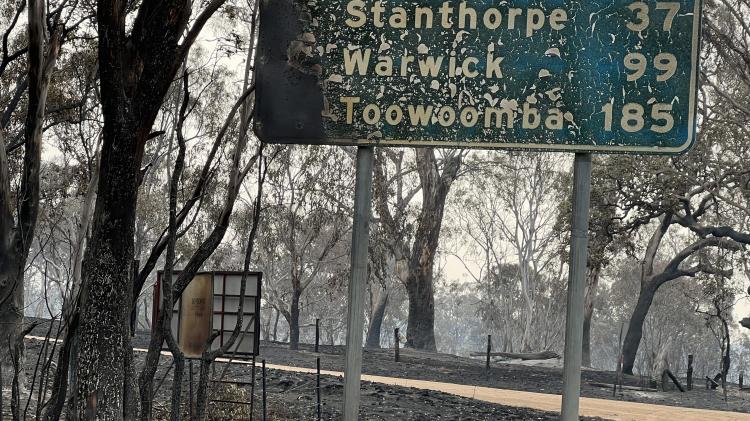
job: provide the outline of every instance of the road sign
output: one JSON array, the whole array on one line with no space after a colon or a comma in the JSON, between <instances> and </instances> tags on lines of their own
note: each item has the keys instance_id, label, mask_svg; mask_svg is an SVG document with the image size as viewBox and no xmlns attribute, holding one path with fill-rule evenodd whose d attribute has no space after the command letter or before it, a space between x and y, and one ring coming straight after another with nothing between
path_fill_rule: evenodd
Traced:
<instances>
[{"instance_id":1,"label":"road sign","mask_svg":"<svg viewBox=\"0 0 750 421\"><path fill-rule=\"evenodd\" d=\"M178 300L174 304L171 328L181 350L189 358L200 358L212 333L218 334L211 344L210 350L216 350L229 341L237 322L241 296L240 291L243 272L226 271L198 272L190 282ZM228 352L236 357L250 357L259 353L260 327L260 308L262 277L262 272L248 272L244 296L241 332ZM160 310L162 289L161 282L164 272L158 271L154 291L155 297L152 312L152 320L158 320L158 314ZM175 271L175 280L180 271Z\"/></svg>"},{"instance_id":2,"label":"road sign","mask_svg":"<svg viewBox=\"0 0 750 421\"><path fill-rule=\"evenodd\" d=\"M527 148L543 150L646 153L680 153L689 149L695 139L701 0L685 0L676 2L615 0L572 1L560 0L531 1L357 0L264 0L261 5L261 26L256 81L256 132L264 141L284 143L338 144L488 148Z\"/></svg>"}]
</instances>

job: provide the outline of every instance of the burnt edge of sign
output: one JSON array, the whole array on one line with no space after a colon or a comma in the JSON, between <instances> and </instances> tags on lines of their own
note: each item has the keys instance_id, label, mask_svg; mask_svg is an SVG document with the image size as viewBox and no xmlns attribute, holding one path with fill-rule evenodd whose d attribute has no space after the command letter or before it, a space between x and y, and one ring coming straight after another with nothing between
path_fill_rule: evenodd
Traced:
<instances>
[{"instance_id":1,"label":"burnt edge of sign","mask_svg":"<svg viewBox=\"0 0 750 421\"><path fill-rule=\"evenodd\" d=\"M260 26L256 64L256 83L254 131L263 142L278 142L280 138L295 139L317 139L320 144L325 137L323 121L321 116L324 108L324 97L321 84L322 68L320 64L320 58L316 53L316 42L312 27L313 19L306 1L298 0L263 0L260 5Z\"/></svg>"}]
</instances>

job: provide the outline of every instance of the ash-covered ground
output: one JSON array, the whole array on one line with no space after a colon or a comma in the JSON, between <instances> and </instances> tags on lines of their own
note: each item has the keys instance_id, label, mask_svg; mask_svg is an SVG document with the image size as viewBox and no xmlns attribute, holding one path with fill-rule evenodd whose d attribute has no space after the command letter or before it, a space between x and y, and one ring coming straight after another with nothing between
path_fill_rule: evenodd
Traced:
<instances>
[{"instance_id":1,"label":"ash-covered ground","mask_svg":"<svg viewBox=\"0 0 750 421\"><path fill-rule=\"evenodd\" d=\"M394 350L364 350L363 373L383 376L434 381L554 394L562 392L562 373L560 368L503 363L494 361L489 371L485 370L484 361L444 354L401 349L399 363L394 362ZM369 420L556 420L559 414L498 405L438 392L363 382L360 419ZM663 392L625 390L612 397L612 389L597 387L591 383L613 383L616 373L606 371L583 370L582 396L677 406L744 412L750 412L750 393L739 391L736 385L729 385L728 402L724 402L721 390L706 390L698 378L694 390L684 393L677 391ZM267 369L266 391L269 419L316 419L316 384L314 375ZM301 344L298 351L289 350L287 344L262 341L259 361L264 358L267 363L315 369L316 358L321 357L321 370L344 371L344 347L320 345L319 353L315 353L311 345ZM251 373L250 365L215 363L212 378L223 380L211 385L212 398L226 401L249 402ZM323 375L321 379L322 419L340 419L343 395L342 378ZM156 379L159 386L155 414L157 420L167 411L172 383L171 358L163 357ZM221 419L244 418L250 414L248 405L214 402L210 410ZM40 340L27 340L26 370L28 378L32 377L42 345ZM256 369L254 412L259 420L262 395L260 369ZM133 338L133 347L146 348L149 334L140 333ZM641 378L625 376L625 385L641 386ZM42 324L31 334L44 336L48 327ZM189 377L185 372L184 401L188 401ZM30 407L32 414L37 396L33 396ZM136 361L142 361L144 354L136 353ZM10 394L3 393L5 404ZM194 369L196 380L198 371L196 362ZM4 405L5 413L10 405Z\"/></svg>"}]
</instances>

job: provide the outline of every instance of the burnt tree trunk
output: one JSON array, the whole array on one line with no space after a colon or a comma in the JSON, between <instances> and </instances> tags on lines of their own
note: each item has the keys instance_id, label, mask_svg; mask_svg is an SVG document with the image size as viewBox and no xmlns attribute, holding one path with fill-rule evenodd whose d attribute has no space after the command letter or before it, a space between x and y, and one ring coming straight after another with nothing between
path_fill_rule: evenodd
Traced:
<instances>
[{"instance_id":1,"label":"burnt tree trunk","mask_svg":"<svg viewBox=\"0 0 750 421\"><path fill-rule=\"evenodd\" d=\"M642 333L643 324L647 315L658 287L654 282L648 282L641 288L635 308L629 322L628 329L623 344L622 352L623 354L623 373L632 375L637 352L642 338Z\"/></svg>"},{"instance_id":2,"label":"burnt tree trunk","mask_svg":"<svg viewBox=\"0 0 750 421\"><path fill-rule=\"evenodd\" d=\"M660 218L660 225L653 233L649 240L642 263L640 279L640 289L636 305L631 316L627 332L623 343L622 352L623 365L622 369L623 373L632 375L637 352L641 341L643 324L653 300L654 295L660 284L653 279L654 271L654 261L662 240L672 224L673 216L668 213ZM676 270L680 262L674 260L670 263L672 270Z\"/></svg>"},{"instance_id":3,"label":"burnt tree trunk","mask_svg":"<svg viewBox=\"0 0 750 421\"><path fill-rule=\"evenodd\" d=\"M276 315L274 319L274 323L272 333L272 341L276 343L278 336L278 327L279 319L281 314L277 309L276 314Z\"/></svg>"},{"instance_id":4,"label":"burnt tree trunk","mask_svg":"<svg viewBox=\"0 0 750 421\"><path fill-rule=\"evenodd\" d=\"M416 149L417 165L422 193L422 206L408 267L408 273L405 284L409 300L409 310L407 328L407 346L425 350L436 351L434 331L434 309L433 268L443 217L446 198L453 181L457 178L462 159L461 151L443 160L443 173L439 172L438 163L433 149Z\"/></svg>"},{"instance_id":5,"label":"burnt tree trunk","mask_svg":"<svg viewBox=\"0 0 750 421\"><path fill-rule=\"evenodd\" d=\"M582 355L582 364L587 367L591 367L591 323L593 314L596 292L598 284L600 272L599 268L590 268L587 274L587 279L584 306L583 336Z\"/></svg>"},{"instance_id":6,"label":"burnt tree trunk","mask_svg":"<svg viewBox=\"0 0 750 421\"><path fill-rule=\"evenodd\" d=\"M428 263L425 266L416 268L415 272L424 269L420 273L410 274L408 279L411 283L407 290L409 301L407 327L407 346L422 350L436 351L436 345L434 333L434 293L433 288L432 265Z\"/></svg>"},{"instance_id":7,"label":"burnt tree trunk","mask_svg":"<svg viewBox=\"0 0 750 421\"><path fill-rule=\"evenodd\" d=\"M582 352L582 365L586 367L591 367L591 323L593 312L593 307L589 308L590 307L586 306L584 308L583 335Z\"/></svg>"},{"instance_id":8,"label":"burnt tree trunk","mask_svg":"<svg viewBox=\"0 0 750 421\"><path fill-rule=\"evenodd\" d=\"M82 290L78 368L78 416L85 419L85 413L94 414L103 419L122 419L123 415L127 356L130 351L129 318L131 309L133 242L135 215L135 205L137 201L137 176L140 163L134 152L138 142L146 140L142 129L137 138L134 122L107 120L106 115L122 115L125 110L111 98L117 94L102 95L102 101L105 118L104 123L101 171L91 242L86 252L83 269L84 283ZM105 69L100 69L103 80L106 76Z\"/></svg>"},{"instance_id":9,"label":"burnt tree trunk","mask_svg":"<svg viewBox=\"0 0 750 421\"><path fill-rule=\"evenodd\" d=\"M382 289L378 295L378 299L373 306L373 311L368 325L367 336L365 346L367 348L380 348L380 341L382 324L383 322L388 301L389 293L386 289Z\"/></svg>"},{"instance_id":10,"label":"burnt tree trunk","mask_svg":"<svg viewBox=\"0 0 750 421\"><path fill-rule=\"evenodd\" d=\"M290 305L289 332L290 336L289 345L290 349L297 350L299 346L300 327L299 326L300 309L299 306L301 291L295 290L292 295L292 299Z\"/></svg>"},{"instance_id":11,"label":"burnt tree trunk","mask_svg":"<svg viewBox=\"0 0 750 421\"><path fill-rule=\"evenodd\" d=\"M135 219L141 163L146 141L164 98L187 52L210 16L222 5L222 1L210 1L188 30L191 8L189 3L176 0L139 3L134 19L129 19L125 2L100 0L97 5L98 45L98 59L103 123L100 174L90 243L84 255L78 364L77 408L75 412L80 419L102 419L113 420L132 419L132 373L129 369L130 352L129 320L133 302L133 282L132 265L134 246Z\"/></svg>"}]
</instances>

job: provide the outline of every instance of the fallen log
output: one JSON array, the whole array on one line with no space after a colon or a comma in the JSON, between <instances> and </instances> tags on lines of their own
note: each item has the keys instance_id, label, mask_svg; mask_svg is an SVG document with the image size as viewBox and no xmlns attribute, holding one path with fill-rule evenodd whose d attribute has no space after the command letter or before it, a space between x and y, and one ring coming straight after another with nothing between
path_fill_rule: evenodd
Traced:
<instances>
[{"instance_id":1,"label":"fallen log","mask_svg":"<svg viewBox=\"0 0 750 421\"><path fill-rule=\"evenodd\" d=\"M709 386L711 390L717 389L719 386L719 384L713 379L707 376L705 376L706 382L706 389L709 389Z\"/></svg>"},{"instance_id":2,"label":"fallen log","mask_svg":"<svg viewBox=\"0 0 750 421\"><path fill-rule=\"evenodd\" d=\"M511 359L532 360L544 360L549 359L560 358L560 355L552 351L542 351L544 352L532 353L517 353L497 352L493 352L489 353L490 356L497 357L502 357ZM469 355L474 357L481 356L488 356L487 352L474 352Z\"/></svg>"},{"instance_id":3,"label":"fallen log","mask_svg":"<svg viewBox=\"0 0 750 421\"><path fill-rule=\"evenodd\" d=\"M618 385L618 389L634 391L658 392L658 389L636 386L622 385ZM592 382L588 382L588 384L594 387L607 388L611 389L616 385L608 383Z\"/></svg>"},{"instance_id":4,"label":"fallen log","mask_svg":"<svg viewBox=\"0 0 750 421\"><path fill-rule=\"evenodd\" d=\"M679 381L669 369L665 369L663 373L667 375L680 391L684 393L686 391L685 390ZM663 378L663 382L662 389L666 391L666 388L664 384L665 382Z\"/></svg>"}]
</instances>

